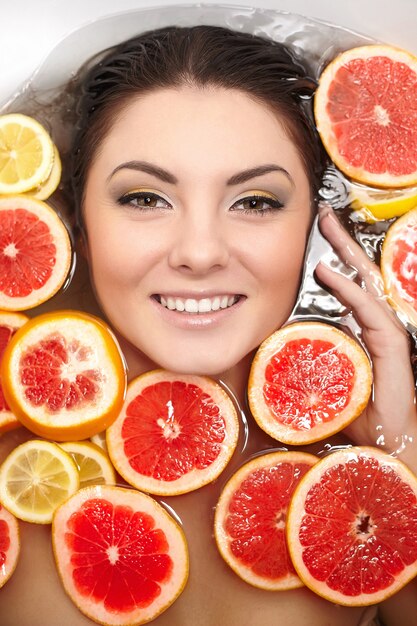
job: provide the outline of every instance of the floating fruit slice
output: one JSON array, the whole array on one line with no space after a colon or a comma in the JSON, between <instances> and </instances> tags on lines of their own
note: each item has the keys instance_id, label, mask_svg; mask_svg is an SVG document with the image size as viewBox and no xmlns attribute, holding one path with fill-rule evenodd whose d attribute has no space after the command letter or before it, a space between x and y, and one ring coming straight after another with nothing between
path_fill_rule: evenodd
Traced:
<instances>
[{"instance_id":1,"label":"floating fruit slice","mask_svg":"<svg viewBox=\"0 0 417 626\"><path fill-rule=\"evenodd\" d=\"M382 220L387 220L401 216L417 206L417 192L415 188L410 191L400 190L374 190L361 188L360 186L352 185L350 192L351 201L350 205L355 210L354 217L362 217L362 221L366 221L371 223Z\"/></svg>"},{"instance_id":2,"label":"floating fruit slice","mask_svg":"<svg viewBox=\"0 0 417 626\"><path fill-rule=\"evenodd\" d=\"M17 564L20 552L20 539L18 523L15 517L8 511L0 505L0 588L7 582L13 573Z\"/></svg>"},{"instance_id":3,"label":"floating fruit slice","mask_svg":"<svg viewBox=\"0 0 417 626\"><path fill-rule=\"evenodd\" d=\"M0 501L13 515L24 521L42 524L51 523L54 510L79 488L79 479L78 470L72 458L56 444L47 441L34 439L21 444L12 451L0 467Z\"/></svg>"},{"instance_id":4,"label":"floating fruit slice","mask_svg":"<svg viewBox=\"0 0 417 626\"><path fill-rule=\"evenodd\" d=\"M2 367L2 379L5 398L18 419L28 428L37 435L58 441L67 441L84 439L106 428L116 417L122 406L126 384L126 375L124 362L114 336L104 322L90 315L74 311L59 311L41 315L34 318L17 331L5 350Z\"/></svg>"},{"instance_id":5,"label":"floating fruit slice","mask_svg":"<svg viewBox=\"0 0 417 626\"><path fill-rule=\"evenodd\" d=\"M9 114L0 116L0 194L7 194L22 193L43 183L49 176L53 165L54 151L54 146L49 134L41 124L32 118L21 114Z\"/></svg>"},{"instance_id":6,"label":"floating fruit slice","mask_svg":"<svg viewBox=\"0 0 417 626\"><path fill-rule=\"evenodd\" d=\"M382 247L381 260L381 268L385 289L392 306L403 314L410 323L417 327L417 208L412 210L394 222L388 230Z\"/></svg>"},{"instance_id":7,"label":"floating fruit slice","mask_svg":"<svg viewBox=\"0 0 417 626\"><path fill-rule=\"evenodd\" d=\"M281 451L258 456L241 467L228 482L223 490L216 508L214 529L216 542L221 555L233 570L245 581L257 587L269 590L277 590L290 589L302 586L289 557L285 534L286 519L289 502L293 492L300 479L311 466L318 461L317 457L306 453Z\"/></svg>"},{"instance_id":8,"label":"floating fruit slice","mask_svg":"<svg viewBox=\"0 0 417 626\"><path fill-rule=\"evenodd\" d=\"M258 350L253 362L249 379L248 399L253 416L260 427L272 437L287 444L305 444L320 440L341 430L361 414L367 403L371 392L372 376L368 358L360 346L343 332L329 325L315 322L302 322L284 327L265 340Z\"/></svg>"},{"instance_id":9,"label":"floating fruit slice","mask_svg":"<svg viewBox=\"0 0 417 626\"><path fill-rule=\"evenodd\" d=\"M116 469L128 483L141 490L157 495L174 495L198 489L217 478L230 460L237 443L239 429L237 415L232 401L220 385L206 377L177 374L161 370L155 370L138 377L129 384L127 395L123 408L115 422L107 430L107 443L109 455Z\"/></svg>"},{"instance_id":10,"label":"floating fruit slice","mask_svg":"<svg viewBox=\"0 0 417 626\"><path fill-rule=\"evenodd\" d=\"M58 149L54 145L54 157L52 169L48 177L44 182L25 193L25 195L32 197L39 200L47 200L55 191L60 183L62 172L62 165Z\"/></svg>"},{"instance_id":11,"label":"floating fruit slice","mask_svg":"<svg viewBox=\"0 0 417 626\"><path fill-rule=\"evenodd\" d=\"M59 573L67 594L84 614L98 623L115 626L137 626L155 618L172 604L184 589L188 575L188 550L184 534L179 526L164 508L147 495L133 490L109 486L97 486L82 489L59 508L54 516L52 528L53 549Z\"/></svg>"},{"instance_id":12,"label":"floating fruit slice","mask_svg":"<svg viewBox=\"0 0 417 626\"><path fill-rule=\"evenodd\" d=\"M15 311L33 308L52 297L62 286L67 278L71 267L72 252L70 239L65 226L53 209L43 202L24 196L13 196L0 199L0 308Z\"/></svg>"},{"instance_id":13,"label":"floating fruit slice","mask_svg":"<svg viewBox=\"0 0 417 626\"><path fill-rule=\"evenodd\" d=\"M342 53L329 64L320 77L314 107L317 127L327 152L339 169L350 177L364 183L381 187L399 187L410 186L417 183L417 127L416 123L417 109L417 59L406 51L379 44L355 48Z\"/></svg>"},{"instance_id":14,"label":"floating fruit slice","mask_svg":"<svg viewBox=\"0 0 417 626\"><path fill-rule=\"evenodd\" d=\"M80 484L80 488L101 484L113 484L117 481L114 469L109 459L102 449L90 442L79 441L77 442L65 442L60 444L61 448L71 455L75 462L79 471Z\"/></svg>"},{"instance_id":15,"label":"floating fruit slice","mask_svg":"<svg viewBox=\"0 0 417 626\"><path fill-rule=\"evenodd\" d=\"M2 360L4 351L11 338L18 328L19 328L29 320L27 316L17 313L4 312L0 311L0 365ZM1 384L1 371L0 374L0 434L18 427L21 425L10 409L4 397L4 396Z\"/></svg>"},{"instance_id":16,"label":"floating fruit slice","mask_svg":"<svg viewBox=\"0 0 417 626\"><path fill-rule=\"evenodd\" d=\"M287 522L287 539L293 563L300 577L309 588L324 598L342 605L361 606L379 603L397 591L417 574L417 478L399 461L374 448L346 448L332 453L311 468L302 479L295 491L290 505Z\"/></svg>"}]
</instances>

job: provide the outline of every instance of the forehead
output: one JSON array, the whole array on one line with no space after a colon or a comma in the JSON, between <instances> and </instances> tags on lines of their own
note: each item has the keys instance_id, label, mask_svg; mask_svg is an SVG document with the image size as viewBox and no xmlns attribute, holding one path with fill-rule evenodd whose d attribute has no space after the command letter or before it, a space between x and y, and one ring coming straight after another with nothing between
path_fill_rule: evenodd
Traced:
<instances>
[{"instance_id":1,"label":"forehead","mask_svg":"<svg viewBox=\"0 0 417 626\"><path fill-rule=\"evenodd\" d=\"M206 88L183 87L154 91L131 100L119 112L101 146L99 160L114 163L120 158L139 158L157 162L171 170L173 165L179 169L187 164L193 167L194 171L200 168L223 167L231 170L242 169L263 163L276 162L287 168L297 170L302 166L297 148L285 129L283 121L275 111L241 91L214 87Z\"/></svg>"}]
</instances>

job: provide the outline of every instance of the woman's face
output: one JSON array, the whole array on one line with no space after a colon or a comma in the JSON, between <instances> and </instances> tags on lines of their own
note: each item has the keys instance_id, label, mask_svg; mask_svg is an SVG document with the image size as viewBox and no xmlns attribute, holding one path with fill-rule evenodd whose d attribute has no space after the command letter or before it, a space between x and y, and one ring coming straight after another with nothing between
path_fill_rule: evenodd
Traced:
<instances>
[{"instance_id":1,"label":"woman's face","mask_svg":"<svg viewBox=\"0 0 417 626\"><path fill-rule=\"evenodd\" d=\"M288 318L296 298L311 217L309 183L296 149L276 115L241 92L217 88L203 89L184 87L153 92L134 101L118 116L109 134L104 140L90 169L86 189L84 212L92 279L98 299L108 319L129 349L139 350L155 365L179 372L214 375L222 373L238 363Z\"/></svg>"}]
</instances>

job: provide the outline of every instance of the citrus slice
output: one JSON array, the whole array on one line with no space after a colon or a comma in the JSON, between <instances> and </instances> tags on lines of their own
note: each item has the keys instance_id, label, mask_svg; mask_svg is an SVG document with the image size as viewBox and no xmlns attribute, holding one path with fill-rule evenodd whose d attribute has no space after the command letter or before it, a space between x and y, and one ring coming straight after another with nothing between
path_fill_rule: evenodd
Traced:
<instances>
[{"instance_id":1,"label":"citrus slice","mask_svg":"<svg viewBox=\"0 0 417 626\"><path fill-rule=\"evenodd\" d=\"M321 75L315 97L314 110L317 127L328 154L340 170L353 179L375 186L396 188L417 184L417 100L415 96L417 88L417 59L406 51L386 45L377 44L355 48L342 53L329 64Z\"/></svg>"},{"instance_id":2,"label":"citrus slice","mask_svg":"<svg viewBox=\"0 0 417 626\"><path fill-rule=\"evenodd\" d=\"M71 243L66 227L53 209L43 202L24 196L0 197L0 309L16 311L33 308L49 299L62 287L70 272L72 256Z\"/></svg>"},{"instance_id":3,"label":"citrus slice","mask_svg":"<svg viewBox=\"0 0 417 626\"><path fill-rule=\"evenodd\" d=\"M363 606L378 603L396 592L417 574L417 478L399 461L376 449L359 447L338 450L321 460L308 471L297 486L290 504L287 521L287 539L292 561L301 579L313 591L332 602L352 606Z\"/></svg>"},{"instance_id":4,"label":"citrus slice","mask_svg":"<svg viewBox=\"0 0 417 626\"><path fill-rule=\"evenodd\" d=\"M172 604L184 589L188 575L188 551L185 537L180 527L161 505L145 494L129 489L103 485L84 488L68 500L57 510L53 520L52 529L53 548L59 574L67 594L86 616L98 623L115 626L138 626L155 618Z\"/></svg>"},{"instance_id":5,"label":"citrus slice","mask_svg":"<svg viewBox=\"0 0 417 626\"><path fill-rule=\"evenodd\" d=\"M381 270L386 292L392 306L403 314L410 323L417 327L417 282L416 278L417 266L417 208L410 211L393 223L388 230L382 247L381 258Z\"/></svg>"},{"instance_id":6,"label":"citrus slice","mask_svg":"<svg viewBox=\"0 0 417 626\"><path fill-rule=\"evenodd\" d=\"M39 185L24 193L26 195L39 200L47 200L55 191L60 183L62 172L62 164L58 150L54 144L54 156L52 169L47 179Z\"/></svg>"},{"instance_id":7,"label":"citrus slice","mask_svg":"<svg viewBox=\"0 0 417 626\"><path fill-rule=\"evenodd\" d=\"M318 458L307 453L278 451L255 457L240 468L230 479L223 490L216 508L214 528L216 542L221 555L238 576L253 586L269 590L279 590L297 588L303 584L297 576L289 556L285 535L285 528L288 505L293 492L300 479Z\"/></svg>"},{"instance_id":8,"label":"citrus slice","mask_svg":"<svg viewBox=\"0 0 417 626\"><path fill-rule=\"evenodd\" d=\"M72 458L56 444L47 441L34 439L21 444L12 451L0 467L0 501L13 515L22 520L29 522L43 524L51 523L54 510L79 488L79 479L78 470Z\"/></svg>"},{"instance_id":9,"label":"citrus slice","mask_svg":"<svg viewBox=\"0 0 417 626\"><path fill-rule=\"evenodd\" d=\"M15 517L8 511L0 505L0 588L7 582L13 573L17 564L20 552L20 539L18 523Z\"/></svg>"},{"instance_id":10,"label":"citrus slice","mask_svg":"<svg viewBox=\"0 0 417 626\"><path fill-rule=\"evenodd\" d=\"M26 427L37 435L58 441L68 441L84 439L104 429L115 419L122 405L126 386L126 373L123 359L116 341L106 324L96 317L76 311L58 311L34 317L17 331L4 352L2 367L2 381L5 398L15 415Z\"/></svg>"},{"instance_id":11,"label":"citrus slice","mask_svg":"<svg viewBox=\"0 0 417 626\"><path fill-rule=\"evenodd\" d=\"M367 356L359 344L341 331L330 325L314 322L301 322L284 327L265 340L256 353L249 376L248 399L252 413L259 426L272 437L284 443L295 445L315 442L339 431L359 416L366 406L371 392L372 380L371 367Z\"/></svg>"},{"instance_id":12,"label":"citrus slice","mask_svg":"<svg viewBox=\"0 0 417 626\"><path fill-rule=\"evenodd\" d=\"M53 166L54 146L49 134L41 124L32 118L21 114L9 114L0 116L0 194L7 194L21 193L33 188L47 180Z\"/></svg>"},{"instance_id":13,"label":"citrus slice","mask_svg":"<svg viewBox=\"0 0 417 626\"><path fill-rule=\"evenodd\" d=\"M350 191L351 200L350 205L355 211L354 216L359 217L363 220L371 223L382 220L389 220L404 214L417 206L417 193L416 188L410 191L398 190L374 190L362 188L353 184Z\"/></svg>"},{"instance_id":14,"label":"citrus slice","mask_svg":"<svg viewBox=\"0 0 417 626\"><path fill-rule=\"evenodd\" d=\"M102 449L90 442L79 441L77 442L65 442L60 444L61 448L71 455L75 462L79 471L80 484L80 488L100 484L113 484L117 481L114 469L109 459Z\"/></svg>"},{"instance_id":15,"label":"citrus slice","mask_svg":"<svg viewBox=\"0 0 417 626\"><path fill-rule=\"evenodd\" d=\"M90 437L91 442L101 448L106 454L108 453L106 439L106 431L102 431L96 434L95 434Z\"/></svg>"},{"instance_id":16,"label":"citrus slice","mask_svg":"<svg viewBox=\"0 0 417 626\"><path fill-rule=\"evenodd\" d=\"M28 316L18 313L13 313L0 311L0 365L2 360L4 351L11 338L18 328L19 328L29 320ZM4 397L4 396L1 384L1 371L0 374L0 434L18 427L21 425L10 409Z\"/></svg>"},{"instance_id":17,"label":"citrus slice","mask_svg":"<svg viewBox=\"0 0 417 626\"><path fill-rule=\"evenodd\" d=\"M134 487L153 494L164 495L174 495L195 490L216 479L230 460L237 443L239 428L237 414L232 401L221 386L207 377L177 374L161 370L155 370L138 377L129 384L126 399L122 410L116 420L107 430L107 443L109 455L116 469L125 480Z\"/></svg>"}]
</instances>

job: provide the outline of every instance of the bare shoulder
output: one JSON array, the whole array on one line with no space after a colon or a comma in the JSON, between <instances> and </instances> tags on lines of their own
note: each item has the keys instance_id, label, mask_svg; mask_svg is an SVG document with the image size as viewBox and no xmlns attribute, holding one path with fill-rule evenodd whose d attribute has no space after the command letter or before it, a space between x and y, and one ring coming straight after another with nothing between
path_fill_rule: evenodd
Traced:
<instances>
[{"instance_id":1,"label":"bare shoulder","mask_svg":"<svg viewBox=\"0 0 417 626\"><path fill-rule=\"evenodd\" d=\"M416 578L396 594L384 602L380 605L379 614L385 626L398 626L399 622L403 626L415 626L417 613L417 578Z\"/></svg>"}]
</instances>

